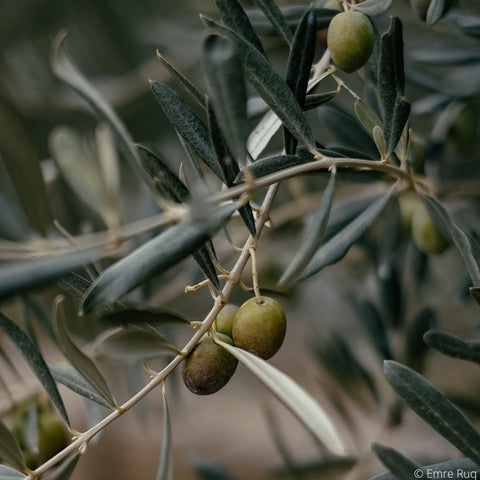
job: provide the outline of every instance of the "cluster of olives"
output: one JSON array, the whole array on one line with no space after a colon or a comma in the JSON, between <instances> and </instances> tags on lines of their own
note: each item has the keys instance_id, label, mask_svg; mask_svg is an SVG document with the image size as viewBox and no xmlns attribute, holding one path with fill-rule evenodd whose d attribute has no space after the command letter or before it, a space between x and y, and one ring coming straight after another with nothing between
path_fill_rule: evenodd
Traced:
<instances>
[{"instance_id":1,"label":"cluster of olives","mask_svg":"<svg viewBox=\"0 0 480 480\"><path fill-rule=\"evenodd\" d=\"M400 196L399 200L402 218L402 227L405 232L411 232L413 241L419 250L424 253L437 255L443 252L449 245L448 241L436 226L424 205L416 193L410 191Z\"/></svg>"},{"instance_id":2,"label":"cluster of olives","mask_svg":"<svg viewBox=\"0 0 480 480\"><path fill-rule=\"evenodd\" d=\"M229 344L243 349L264 359L269 359L278 351L284 340L286 328L286 319L285 314L280 304L272 298L262 296L252 298L239 307L232 304L226 304L215 320L214 326L219 339ZM223 387L234 374L238 362L236 358L215 342L211 335L206 334L194 348L184 361L182 376L186 386L191 392L201 395L213 394Z\"/></svg>"}]
</instances>

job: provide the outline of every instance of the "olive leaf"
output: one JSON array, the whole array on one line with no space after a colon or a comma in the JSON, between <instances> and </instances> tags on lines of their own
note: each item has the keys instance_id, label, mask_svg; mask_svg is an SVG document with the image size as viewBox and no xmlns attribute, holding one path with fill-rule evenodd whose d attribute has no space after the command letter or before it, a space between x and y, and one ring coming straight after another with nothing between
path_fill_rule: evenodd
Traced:
<instances>
[{"instance_id":1,"label":"olive leaf","mask_svg":"<svg viewBox=\"0 0 480 480\"><path fill-rule=\"evenodd\" d=\"M301 108L291 90L262 54L247 41L234 31L201 15L202 20L210 31L226 37L233 41L236 46L243 65L246 80L255 88L257 92L281 120L297 140L303 143L314 153L315 145L311 129L304 116Z\"/></svg>"},{"instance_id":2,"label":"olive leaf","mask_svg":"<svg viewBox=\"0 0 480 480\"><path fill-rule=\"evenodd\" d=\"M71 456L56 469L53 473L48 476L46 480L69 480L74 471L81 456L81 452L77 452Z\"/></svg>"},{"instance_id":3,"label":"olive leaf","mask_svg":"<svg viewBox=\"0 0 480 480\"><path fill-rule=\"evenodd\" d=\"M301 245L293 259L283 274L278 283L281 285L286 285L297 277L304 269L308 264L323 241L325 235L327 224L329 218L335 186L336 171L332 169L330 179L324 192L321 203L314 213L311 221L304 235Z\"/></svg>"},{"instance_id":4,"label":"olive leaf","mask_svg":"<svg viewBox=\"0 0 480 480\"><path fill-rule=\"evenodd\" d=\"M480 341L476 340L468 341L464 341L451 335L435 330L431 330L425 333L424 338L425 343L430 347L442 353L451 357L456 358L473 361L480 364Z\"/></svg>"},{"instance_id":5,"label":"olive leaf","mask_svg":"<svg viewBox=\"0 0 480 480\"><path fill-rule=\"evenodd\" d=\"M384 364L384 373L391 386L407 403L413 411L429 424L465 455L478 464L480 460L480 435L461 411L451 403L444 394L439 391L420 375L407 367L388 359Z\"/></svg>"},{"instance_id":6,"label":"olive leaf","mask_svg":"<svg viewBox=\"0 0 480 480\"><path fill-rule=\"evenodd\" d=\"M395 184L392 187L355 218L350 223L334 236L327 241L315 254L299 279L302 280L311 276L317 273L323 268L337 262L343 258L349 249L363 234L366 230L387 206L393 197L395 192Z\"/></svg>"},{"instance_id":7,"label":"olive leaf","mask_svg":"<svg viewBox=\"0 0 480 480\"><path fill-rule=\"evenodd\" d=\"M470 294L472 298L476 303L480 305L480 287L470 287L469 290Z\"/></svg>"},{"instance_id":8,"label":"olive leaf","mask_svg":"<svg viewBox=\"0 0 480 480\"><path fill-rule=\"evenodd\" d=\"M109 409L112 409L112 405L105 400L97 391L93 386L89 384L81 374L73 367L69 365L60 365L48 363L49 370L50 370L54 379L74 392L89 400Z\"/></svg>"},{"instance_id":9,"label":"olive leaf","mask_svg":"<svg viewBox=\"0 0 480 480\"><path fill-rule=\"evenodd\" d=\"M68 415L63 402L51 373L40 351L37 346L26 334L22 329L6 316L0 312L0 328L3 332L16 347L22 355L33 372L42 385L45 391L63 418L67 425L69 425Z\"/></svg>"},{"instance_id":10,"label":"olive leaf","mask_svg":"<svg viewBox=\"0 0 480 480\"><path fill-rule=\"evenodd\" d=\"M286 78L286 82L294 94L301 108L304 108L306 94L312 66L317 38L316 16L313 10L309 9L302 18L297 27L293 40L288 60ZM297 141L288 130L284 127L284 134L285 152L288 154L294 154L297 146Z\"/></svg>"},{"instance_id":11,"label":"olive leaf","mask_svg":"<svg viewBox=\"0 0 480 480\"><path fill-rule=\"evenodd\" d=\"M28 477L18 471L11 468L5 465L0 465L0 480L23 480L27 478Z\"/></svg>"},{"instance_id":12,"label":"olive leaf","mask_svg":"<svg viewBox=\"0 0 480 480\"><path fill-rule=\"evenodd\" d=\"M263 12L280 36L284 39L285 42L290 46L292 42L292 36L290 28L282 13L280 9L276 4L274 0L254 0L257 5Z\"/></svg>"},{"instance_id":13,"label":"olive leaf","mask_svg":"<svg viewBox=\"0 0 480 480\"><path fill-rule=\"evenodd\" d=\"M161 55L157 49L157 57L162 63L165 67L180 83L184 87L187 92L191 94L194 99L195 99L204 109L206 105L205 96L201 94L185 75L184 75L169 62L165 57Z\"/></svg>"},{"instance_id":14,"label":"olive leaf","mask_svg":"<svg viewBox=\"0 0 480 480\"><path fill-rule=\"evenodd\" d=\"M464 262L473 283L474 287L480 286L480 267L472 251L472 247L466 234L454 222L445 208L436 198L422 193L421 198L434 223L445 237L451 241L456 247Z\"/></svg>"},{"instance_id":15,"label":"olive leaf","mask_svg":"<svg viewBox=\"0 0 480 480\"><path fill-rule=\"evenodd\" d=\"M443 16L445 5L446 0L431 0L428 6L426 17L426 21L427 25L432 25L439 21L442 16Z\"/></svg>"},{"instance_id":16,"label":"olive leaf","mask_svg":"<svg viewBox=\"0 0 480 480\"><path fill-rule=\"evenodd\" d=\"M404 99L404 83L405 85L403 50L403 37L401 20L392 16L389 29L381 36L378 75L378 81L380 97L382 102L384 114L384 132L387 145L387 156L393 153L399 141L410 113L410 104Z\"/></svg>"},{"instance_id":17,"label":"olive leaf","mask_svg":"<svg viewBox=\"0 0 480 480\"><path fill-rule=\"evenodd\" d=\"M215 341L229 352L254 374L290 411L296 415L299 419L311 432L317 438L330 450L335 454L344 456L348 452L335 426L328 415L316 401L292 379L262 359L244 350L230 345L215 337Z\"/></svg>"},{"instance_id":18,"label":"olive leaf","mask_svg":"<svg viewBox=\"0 0 480 480\"><path fill-rule=\"evenodd\" d=\"M266 58L266 55L262 45L252 26L251 22L240 4L237 0L215 0L215 3L224 24L236 32L242 38L253 46Z\"/></svg>"},{"instance_id":19,"label":"olive leaf","mask_svg":"<svg viewBox=\"0 0 480 480\"><path fill-rule=\"evenodd\" d=\"M352 5L352 9L359 11L369 16L378 16L383 15L388 12L391 7L393 3L393 0L365 0L361 3Z\"/></svg>"},{"instance_id":20,"label":"olive leaf","mask_svg":"<svg viewBox=\"0 0 480 480\"><path fill-rule=\"evenodd\" d=\"M157 81L151 81L151 89L156 99L161 106L166 116L181 138L190 148L212 171L222 182L225 182L224 173L215 156L208 130L204 123L200 120L189 106L178 94L165 84Z\"/></svg>"},{"instance_id":21,"label":"olive leaf","mask_svg":"<svg viewBox=\"0 0 480 480\"><path fill-rule=\"evenodd\" d=\"M18 444L16 440L4 423L0 421L0 457L2 461L8 464L12 467L18 470L25 470L25 462L22 453Z\"/></svg>"},{"instance_id":22,"label":"olive leaf","mask_svg":"<svg viewBox=\"0 0 480 480\"><path fill-rule=\"evenodd\" d=\"M215 114L230 151L233 155L233 160L244 167L247 162L247 154L246 145L248 136L247 101L247 92L243 72L243 68L234 45L227 39L218 35L211 34L205 39L203 51L204 68Z\"/></svg>"},{"instance_id":23,"label":"olive leaf","mask_svg":"<svg viewBox=\"0 0 480 480\"><path fill-rule=\"evenodd\" d=\"M66 255L58 255L14 262L0 266L0 299L4 299L40 286L44 286L50 281L54 281L63 274L68 271L73 270L90 263L97 261L105 255L101 249L91 249L89 250L73 252Z\"/></svg>"},{"instance_id":24,"label":"olive leaf","mask_svg":"<svg viewBox=\"0 0 480 480\"><path fill-rule=\"evenodd\" d=\"M64 306L64 296L58 296L54 301L54 328L58 343L60 348L67 359L108 404L115 408L116 403L108 386L103 376L91 359L86 356L77 346L71 338L67 330Z\"/></svg>"},{"instance_id":25,"label":"olive leaf","mask_svg":"<svg viewBox=\"0 0 480 480\"><path fill-rule=\"evenodd\" d=\"M170 418L167 401L165 385L163 383L162 388L162 405L163 409L162 428L162 443L159 466L157 473L156 480L173 480L173 460L171 444L172 444L172 434Z\"/></svg>"},{"instance_id":26,"label":"olive leaf","mask_svg":"<svg viewBox=\"0 0 480 480\"><path fill-rule=\"evenodd\" d=\"M144 282L172 267L189 255L195 253L228 219L239 206L235 202L227 205L210 209L206 208L201 212L201 206L197 204L199 218L193 218L172 227L150 240L103 271L91 286L82 299L81 310L84 314L90 312L95 308L108 305Z\"/></svg>"},{"instance_id":27,"label":"olive leaf","mask_svg":"<svg viewBox=\"0 0 480 480\"><path fill-rule=\"evenodd\" d=\"M396 480L410 480L419 467L416 463L413 462L402 454L392 448L377 444L373 444L372 448L376 455L394 476Z\"/></svg>"},{"instance_id":28,"label":"olive leaf","mask_svg":"<svg viewBox=\"0 0 480 480\"><path fill-rule=\"evenodd\" d=\"M354 106L355 112L359 120L366 130L370 133L372 133L375 127L378 126L383 127L383 122L378 116L369 104L364 101L360 100L356 100Z\"/></svg>"},{"instance_id":29,"label":"olive leaf","mask_svg":"<svg viewBox=\"0 0 480 480\"><path fill-rule=\"evenodd\" d=\"M135 328L115 328L107 332L98 339L95 346L96 351L98 355L123 363L132 363L141 362L148 359L157 358L166 354L175 354L179 353L178 349L160 334L156 332L143 330Z\"/></svg>"},{"instance_id":30,"label":"olive leaf","mask_svg":"<svg viewBox=\"0 0 480 480\"><path fill-rule=\"evenodd\" d=\"M295 166L300 164L305 163L305 159L297 155L272 155L274 156L265 157L255 162L239 173L234 183L240 183L244 181L246 172L255 178L257 178L277 172L283 169ZM313 156L310 157L313 161Z\"/></svg>"}]
</instances>

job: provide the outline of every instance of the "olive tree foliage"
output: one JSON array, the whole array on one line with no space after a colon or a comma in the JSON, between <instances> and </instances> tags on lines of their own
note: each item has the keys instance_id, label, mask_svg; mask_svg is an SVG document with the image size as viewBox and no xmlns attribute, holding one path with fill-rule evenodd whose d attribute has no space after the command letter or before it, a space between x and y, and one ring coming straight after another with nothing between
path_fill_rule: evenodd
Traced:
<instances>
[{"instance_id":1,"label":"olive tree foliage","mask_svg":"<svg viewBox=\"0 0 480 480\"><path fill-rule=\"evenodd\" d=\"M458 406L422 376L422 360L430 349L471 362L480 363L478 339L461 339L434 328L436 312L427 306L419 309L407 330L403 313L403 270L414 272L410 282L422 283L431 256L453 248L464 265L471 302L480 303L480 271L478 261L478 191L469 187L478 184L480 61L480 16L471 2L433 0L419 13L421 1L411 0L415 11L421 18L413 22L435 39L435 47L410 41L402 17L392 16L393 0L339 1L339 9L362 14L374 43L370 60L355 73L346 75L332 62L329 50L320 45L320 36L340 11L317 2L314 6L292 5L279 8L273 0L254 0L255 8L246 9L236 0L216 0L217 17L199 16L205 27L201 62L205 77L204 92L159 51L156 55L173 77L170 85L152 79L151 91L185 151L180 168L150 145L136 143L118 116L65 52L65 34L60 33L51 49L51 67L55 75L89 103L99 122L89 140L69 126L56 126L49 138L50 152L68 187L99 227L92 233L68 233L54 216L40 171L27 177L2 158L0 228L0 298L6 306L14 298L23 306L23 319L13 319L0 312L0 329L25 360L72 438L49 456L30 458L29 454L40 451L42 409L19 408L19 421L0 423L0 477L6 479L69 479L85 449L101 432L154 390L162 391L164 418L158 480L173 478L172 442L167 401L168 378L207 334L263 383L321 443L327 456L354 468L358 459L324 407L294 380L265 360L220 338L215 332L215 320L236 288L248 288L240 279L251 259L253 296L262 290L255 254L279 197L279 186L295 177L317 203L283 273L277 278L279 291L307 282L326 267L341 261L354 244L367 249L376 270L380 299L357 302L356 309L384 363L384 375L398 398L461 452L461 457L433 465L420 465L387 445L373 444L373 451L390 471L375 478L411 479L415 470L475 472L480 466L480 434ZM191 256L202 279L196 286L186 286L186 292L209 288L213 300L201 322L190 322L179 314L150 302L164 275L174 275L180 263ZM103 356L143 364L151 379L121 404L98 367L99 359L70 332L76 323L88 320L98 332L96 348ZM346 386L363 382L377 399L381 393L376 382L348 346L348 339L335 338L317 355ZM128 223L122 222L122 174L126 168L158 212ZM61 383L87 401L93 425L83 433L70 424L69 410L57 388ZM37 323L64 356L65 362L48 363L33 325ZM268 37L284 44L286 75L279 74L265 46ZM226 269L215 246L221 237L237 255L233 267ZM191 332L185 345L176 343L167 333L172 322ZM390 343L391 331L404 332L404 354L398 355ZM48 285L56 294L47 310L36 295ZM231 229L243 232L242 246L236 248L230 238ZM148 366L150 359L164 362L158 372ZM16 372L7 354L1 352L5 366ZM355 194L335 196L337 189ZM449 202L457 193L462 203ZM449 25L448 36L439 27Z\"/></svg>"}]
</instances>

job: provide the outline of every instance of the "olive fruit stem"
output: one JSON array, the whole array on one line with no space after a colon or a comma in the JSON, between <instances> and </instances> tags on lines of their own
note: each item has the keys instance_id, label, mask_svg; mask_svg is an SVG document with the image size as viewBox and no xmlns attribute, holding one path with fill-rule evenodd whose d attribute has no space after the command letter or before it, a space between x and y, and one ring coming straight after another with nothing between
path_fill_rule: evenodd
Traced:
<instances>
[{"instance_id":1,"label":"olive fruit stem","mask_svg":"<svg viewBox=\"0 0 480 480\"><path fill-rule=\"evenodd\" d=\"M259 285L258 280L258 274L255 249L252 246L249 251L252 263L252 276L253 288L257 302L259 305L261 302L261 297Z\"/></svg>"}]
</instances>

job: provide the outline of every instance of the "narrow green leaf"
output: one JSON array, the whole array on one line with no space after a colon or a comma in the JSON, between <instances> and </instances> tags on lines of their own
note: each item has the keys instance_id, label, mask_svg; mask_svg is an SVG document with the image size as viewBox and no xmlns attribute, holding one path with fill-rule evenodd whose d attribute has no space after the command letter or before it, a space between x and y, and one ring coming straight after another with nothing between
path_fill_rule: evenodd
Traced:
<instances>
[{"instance_id":1,"label":"narrow green leaf","mask_svg":"<svg viewBox=\"0 0 480 480\"><path fill-rule=\"evenodd\" d=\"M172 435L170 417L167 402L165 385L162 385L162 403L163 409L162 432L162 443L159 466L157 473L156 480L173 480L173 458L171 445L172 443Z\"/></svg>"},{"instance_id":2,"label":"narrow green leaf","mask_svg":"<svg viewBox=\"0 0 480 480\"><path fill-rule=\"evenodd\" d=\"M73 367L68 365L58 365L49 363L48 366L54 379L74 392L89 400L109 409L112 409L112 405L106 401L103 397L99 395L96 389L86 381L84 377Z\"/></svg>"},{"instance_id":3,"label":"narrow green leaf","mask_svg":"<svg viewBox=\"0 0 480 480\"><path fill-rule=\"evenodd\" d=\"M396 480L411 480L418 477L414 472L418 472L419 466L399 452L389 447L373 443L372 448L377 456L394 476Z\"/></svg>"},{"instance_id":4,"label":"narrow green leaf","mask_svg":"<svg viewBox=\"0 0 480 480\"><path fill-rule=\"evenodd\" d=\"M316 253L307 267L299 278L303 280L317 273L323 268L337 262L343 258L350 248L363 234L378 216L387 206L394 195L395 189L395 184L378 199L374 202L354 219L350 223L334 236L327 241Z\"/></svg>"},{"instance_id":5,"label":"narrow green leaf","mask_svg":"<svg viewBox=\"0 0 480 480\"><path fill-rule=\"evenodd\" d=\"M369 104L361 100L357 100L354 105L355 112L359 120L365 129L370 133L372 133L375 126L383 127L383 123L381 119L377 115L374 111Z\"/></svg>"},{"instance_id":6,"label":"narrow green leaf","mask_svg":"<svg viewBox=\"0 0 480 480\"><path fill-rule=\"evenodd\" d=\"M245 170L253 177L258 178L273 173L277 172L283 169L305 163L305 159L297 155L274 155L272 156L266 157L256 161L245 169L244 171L240 172L235 181L235 183L242 183L245 179ZM313 156L311 158L313 161Z\"/></svg>"},{"instance_id":7,"label":"narrow green leaf","mask_svg":"<svg viewBox=\"0 0 480 480\"><path fill-rule=\"evenodd\" d=\"M296 278L304 269L308 264L322 243L324 238L330 213L335 185L336 170L332 170L330 179L324 192L319 206L314 213L311 221L305 233L297 253L285 271L279 281L279 285L286 285Z\"/></svg>"},{"instance_id":8,"label":"narrow green leaf","mask_svg":"<svg viewBox=\"0 0 480 480\"><path fill-rule=\"evenodd\" d=\"M25 470L25 464L22 453L18 444L16 440L4 423L0 421L0 457L2 461L8 464L12 467L18 470Z\"/></svg>"},{"instance_id":9,"label":"narrow green leaf","mask_svg":"<svg viewBox=\"0 0 480 480\"><path fill-rule=\"evenodd\" d=\"M104 306L114 302L120 297L154 276L159 274L172 267L183 259L197 250L203 244L223 225L238 207L237 203L233 203L224 207L219 207L211 210L207 208L198 213L204 215L200 218L189 220L172 227L150 240L103 271L89 289L83 299L81 307L84 313L91 312L94 308Z\"/></svg>"},{"instance_id":10,"label":"narrow green leaf","mask_svg":"<svg viewBox=\"0 0 480 480\"><path fill-rule=\"evenodd\" d=\"M56 38L53 44L50 57L50 61L53 73L61 80L67 84L76 92L89 103L99 117L111 127L119 144L121 150L133 171L151 188L151 183L141 167L137 153L133 146L133 142L130 134L123 123L109 104L104 99L101 95L78 70L66 54L64 46L64 41L66 36L66 32L61 32Z\"/></svg>"},{"instance_id":11,"label":"narrow green leaf","mask_svg":"<svg viewBox=\"0 0 480 480\"><path fill-rule=\"evenodd\" d=\"M247 115L247 92L244 80L243 68L234 46L229 40L218 35L211 34L205 39L203 51L204 67L215 114L218 122L234 160L241 166L245 166L247 162L247 154L246 145L249 131Z\"/></svg>"},{"instance_id":12,"label":"narrow green leaf","mask_svg":"<svg viewBox=\"0 0 480 480\"><path fill-rule=\"evenodd\" d=\"M476 340L470 341L464 341L451 335L436 330L432 330L425 333L424 338L426 344L430 347L450 357L473 361L480 364L480 341Z\"/></svg>"},{"instance_id":13,"label":"narrow green leaf","mask_svg":"<svg viewBox=\"0 0 480 480\"><path fill-rule=\"evenodd\" d=\"M17 348L37 378L43 386L45 391L48 395L66 423L69 425L69 419L62 399L58 391L57 387L49 369L40 351L35 343L26 335L24 331L11 320L0 312L0 328L4 333Z\"/></svg>"},{"instance_id":14,"label":"narrow green leaf","mask_svg":"<svg viewBox=\"0 0 480 480\"><path fill-rule=\"evenodd\" d=\"M215 156L208 130L204 123L198 118L192 110L178 94L165 84L152 80L151 85L152 92L162 108L169 121L182 139L192 150L215 174L219 179L225 182L224 173Z\"/></svg>"},{"instance_id":15,"label":"narrow green leaf","mask_svg":"<svg viewBox=\"0 0 480 480\"><path fill-rule=\"evenodd\" d=\"M443 205L434 197L427 195L422 195L421 198L434 223L440 230L457 248L464 262L475 288L480 286L480 270L479 265L473 253L470 242L466 234L456 225Z\"/></svg>"},{"instance_id":16,"label":"narrow green leaf","mask_svg":"<svg viewBox=\"0 0 480 480\"><path fill-rule=\"evenodd\" d=\"M359 11L369 16L378 16L386 14L393 4L393 0L364 0L362 3L353 5L351 9Z\"/></svg>"},{"instance_id":17,"label":"narrow green leaf","mask_svg":"<svg viewBox=\"0 0 480 480\"><path fill-rule=\"evenodd\" d=\"M47 477L47 480L69 480L74 471L81 456L81 453L77 452L66 460L62 465L55 470L52 474Z\"/></svg>"},{"instance_id":18,"label":"narrow green leaf","mask_svg":"<svg viewBox=\"0 0 480 480\"><path fill-rule=\"evenodd\" d=\"M246 351L223 342L216 338L215 341L228 351L253 373L288 409L292 411L303 424L330 450L335 454L345 456L347 452L346 448L335 426L328 415L318 403L311 396L289 377L265 361L254 355Z\"/></svg>"},{"instance_id":19,"label":"narrow green leaf","mask_svg":"<svg viewBox=\"0 0 480 480\"><path fill-rule=\"evenodd\" d=\"M289 25L287 23L280 9L276 4L274 0L254 0L257 5L263 12L275 29L284 40L290 46L292 42L292 36Z\"/></svg>"},{"instance_id":20,"label":"narrow green leaf","mask_svg":"<svg viewBox=\"0 0 480 480\"><path fill-rule=\"evenodd\" d=\"M298 25L294 36L292 45L288 60L286 82L294 94L301 108L303 109L314 56L317 39L316 17L312 9L309 9L302 18ZM297 141L285 127L284 134L285 150L287 154L294 154L296 149Z\"/></svg>"},{"instance_id":21,"label":"narrow green leaf","mask_svg":"<svg viewBox=\"0 0 480 480\"><path fill-rule=\"evenodd\" d=\"M381 127L377 125L373 128L372 133L373 138L381 157L382 158L386 158L387 148L385 140L385 136L383 131Z\"/></svg>"},{"instance_id":22,"label":"narrow green leaf","mask_svg":"<svg viewBox=\"0 0 480 480\"><path fill-rule=\"evenodd\" d=\"M464 454L479 465L480 459L480 435L465 416L447 398L420 375L412 370L396 362L390 360L384 362L384 372L387 379L395 391L406 401L410 408Z\"/></svg>"},{"instance_id":23,"label":"narrow green leaf","mask_svg":"<svg viewBox=\"0 0 480 480\"><path fill-rule=\"evenodd\" d=\"M426 17L426 21L427 25L432 25L439 21L443 15L445 6L445 0L433 0L429 3Z\"/></svg>"},{"instance_id":24,"label":"narrow green leaf","mask_svg":"<svg viewBox=\"0 0 480 480\"><path fill-rule=\"evenodd\" d=\"M174 172L166 161L161 157L150 150L146 147L139 144L135 144L138 150L140 160L143 167L152 179L160 194L164 197L172 201L179 203L188 201L190 198L190 193L185 185Z\"/></svg>"},{"instance_id":25,"label":"narrow green leaf","mask_svg":"<svg viewBox=\"0 0 480 480\"><path fill-rule=\"evenodd\" d=\"M75 194L87 205L95 212L96 212L106 221L109 217L109 211L107 211L109 204L106 194L105 186L100 173L100 167L92 151L86 148L85 141L74 129L64 126L58 126L50 133L49 140L49 145L50 151L61 174Z\"/></svg>"},{"instance_id":26,"label":"narrow green leaf","mask_svg":"<svg viewBox=\"0 0 480 480\"><path fill-rule=\"evenodd\" d=\"M54 327L59 346L66 358L87 381L113 408L117 405L103 376L91 359L86 356L77 346L73 341L70 336L67 329L65 316L64 303L64 296L58 296L54 302Z\"/></svg>"},{"instance_id":27,"label":"narrow green leaf","mask_svg":"<svg viewBox=\"0 0 480 480\"><path fill-rule=\"evenodd\" d=\"M223 23L238 34L242 38L253 46L266 58L266 55L262 45L252 26L251 22L240 4L237 0L215 0L216 6L221 16Z\"/></svg>"},{"instance_id":28,"label":"narrow green leaf","mask_svg":"<svg viewBox=\"0 0 480 480\"><path fill-rule=\"evenodd\" d=\"M96 346L97 354L122 363L135 363L169 354L179 354L178 349L162 336L154 331L149 331L132 328L116 328L108 332L98 339Z\"/></svg>"},{"instance_id":29,"label":"narrow green leaf","mask_svg":"<svg viewBox=\"0 0 480 480\"><path fill-rule=\"evenodd\" d=\"M50 281L54 280L67 271L76 269L87 264L97 261L104 256L100 249L74 252L67 255L60 255L21 261L0 266L0 299L4 299L40 286L45 286Z\"/></svg>"},{"instance_id":30,"label":"narrow green leaf","mask_svg":"<svg viewBox=\"0 0 480 480\"><path fill-rule=\"evenodd\" d=\"M320 94L310 94L306 95L304 104L303 108L305 111L314 109L323 104L333 99L339 92L339 90L335 90L333 91Z\"/></svg>"},{"instance_id":31,"label":"narrow green leaf","mask_svg":"<svg viewBox=\"0 0 480 480\"><path fill-rule=\"evenodd\" d=\"M404 97L397 96L395 103L388 135L384 135L388 139L386 152L389 156L393 153L401 137L410 115L411 105Z\"/></svg>"},{"instance_id":32,"label":"narrow green leaf","mask_svg":"<svg viewBox=\"0 0 480 480\"><path fill-rule=\"evenodd\" d=\"M202 16L203 21L210 31L226 37L233 41L237 47L244 69L245 78L254 88L299 142L303 143L315 153L315 144L311 129L304 116L301 108L293 93L286 83L272 67L268 60L246 41L231 29Z\"/></svg>"},{"instance_id":33,"label":"narrow green leaf","mask_svg":"<svg viewBox=\"0 0 480 480\"><path fill-rule=\"evenodd\" d=\"M188 93L190 93L195 100L196 100L204 109L206 105L205 96L200 93L187 77L186 77L177 69L164 57L160 53L157 49L157 57L162 63L169 72L178 80Z\"/></svg>"},{"instance_id":34,"label":"narrow green leaf","mask_svg":"<svg viewBox=\"0 0 480 480\"><path fill-rule=\"evenodd\" d=\"M5 465L0 465L0 480L23 480L27 478L25 475Z\"/></svg>"}]
</instances>

